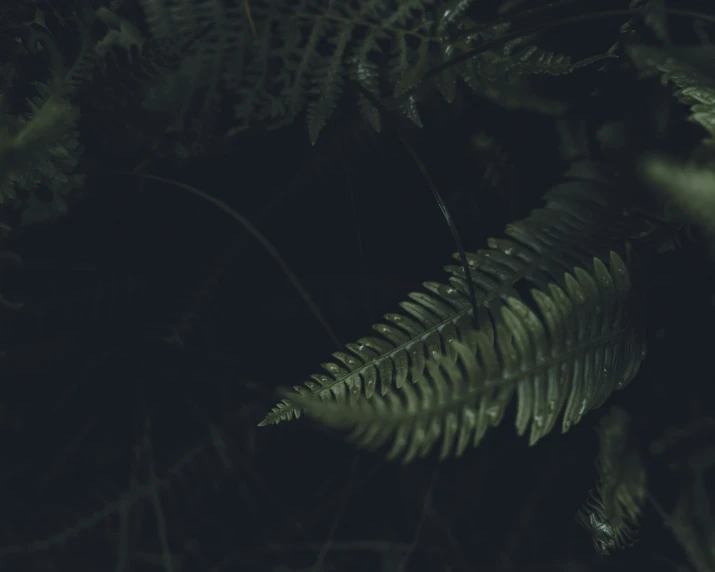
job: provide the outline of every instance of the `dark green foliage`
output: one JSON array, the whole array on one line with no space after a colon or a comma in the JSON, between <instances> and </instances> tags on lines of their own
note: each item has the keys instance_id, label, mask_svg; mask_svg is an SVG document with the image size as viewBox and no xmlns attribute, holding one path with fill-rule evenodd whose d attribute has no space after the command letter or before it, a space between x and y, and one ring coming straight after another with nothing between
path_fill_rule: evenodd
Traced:
<instances>
[{"instance_id":1,"label":"dark green foliage","mask_svg":"<svg viewBox=\"0 0 715 572\"><path fill-rule=\"evenodd\" d=\"M578 514L601 556L632 544L641 521L645 537L664 522L697 572L712 572L712 419L661 434L685 394L686 358L662 387L648 364L680 361L645 352L664 335L656 321L665 312L648 298L663 280L686 282L693 289L670 300L706 331L705 264L668 273L663 266L681 255L682 236L715 244L713 16L659 0L637 0L610 8L599 2L515 0L76 0L64 4L28 0L0 8L0 386L0 432L8 469L0 468L0 570L160 570L281 570L266 555L283 520L313 533L303 518L326 497L322 473L342 470L319 434L291 427L253 432L255 426L292 421L304 413L312 426L411 465L388 464L365 497L380 504L376 523L351 522L359 533L400 537L388 529L386 499L395 500L429 464L467 476L453 487L455 522L442 522L430 480L413 543L381 552L368 570L414 570L420 559L434 570L555 568L538 546L544 539L558 545L559 568L598 570L601 560L570 561L590 548L588 536L565 522L583 499L587 476L569 468L588 440L575 426L593 424L605 402L616 402L601 418L597 485ZM375 320L366 293L372 288L400 306L373 327L378 333L341 346L339 342ZM423 214L432 190L459 250L444 282L413 283L430 275L451 247L437 209ZM286 390L326 347L311 326L318 322L338 349L311 379ZM311 569L351 572L359 561L329 557L335 529ZM118 277L71 266L96 245L92 261L131 268ZM491 450L499 481L473 485L474 469ZM658 463L673 471L673 498L659 506ZM512 408L517 434L538 447L501 446ZM496 549L487 537L500 518L509 524L511 539ZM706 404L709 370L688 388ZM274 260L300 297L281 291ZM384 258L384 276L367 276L376 253ZM331 328L340 307L352 319L349 328ZM425 538L449 543L431 561ZM245 252L256 237L272 256ZM694 453L680 442L711 439ZM228 224L226 213L245 228L243 236ZM570 487L549 486L563 472ZM642 439L654 442L647 457L638 445ZM453 547L472 546L469 562ZM638 567L653 563L635 548ZM381 457L365 454L360 462L379 464ZM484 491L487 504L471 506ZM338 440L336 452L353 454ZM351 212L338 205L348 195Z\"/></svg>"}]
</instances>

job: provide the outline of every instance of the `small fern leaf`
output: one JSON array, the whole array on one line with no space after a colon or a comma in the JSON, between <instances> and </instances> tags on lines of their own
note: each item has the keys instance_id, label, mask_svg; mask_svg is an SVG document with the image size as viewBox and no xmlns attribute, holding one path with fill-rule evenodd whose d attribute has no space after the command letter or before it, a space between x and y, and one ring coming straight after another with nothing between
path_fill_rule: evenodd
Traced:
<instances>
[{"instance_id":1,"label":"small fern leaf","mask_svg":"<svg viewBox=\"0 0 715 572\"><path fill-rule=\"evenodd\" d=\"M396 79L394 90L394 96L398 97L413 88L417 86L429 69L429 43L426 41L421 41L418 48L414 51L409 49L406 44L406 40L404 34L399 35L397 44L399 47L401 57L398 58L392 74Z\"/></svg>"},{"instance_id":2,"label":"small fern leaf","mask_svg":"<svg viewBox=\"0 0 715 572\"><path fill-rule=\"evenodd\" d=\"M369 59L369 53L373 51L379 51L376 35L372 30L362 44L358 45L351 58L351 64L350 68L351 78L377 99L380 98L378 65ZM370 126L377 132L381 132L381 121L378 109L361 93L358 96L358 104L361 114L367 121Z\"/></svg>"},{"instance_id":3,"label":"small fern leaf","mask_svg":"<svg viewBox=\"0 0 715 572\"><path fill-rule=\"evenodd\" d=\"M307 123L311 145L315 145L322 129L335 110L339 98L341 94L344 81L342 68L344 52L350 39L353 26L349 24L342 27L337 37L330 40L330 44L334 46L331 56L323 61L316 71L316 86L310 91L318 95L317 99L309 102L307 112Z\"/></svg>"},{"instance_id":4,"label":"small fern leaf","mask_svg":"<svg viewBox=\"0 0 715 572\"><path fill-rule=\"evenodd\" d=\"M311 28L305 44L302 49L298 62L288 61L286 71L290 71L293 75L290 84L286 86L281 96L285 100L289 116L294 117L302 108L307 98L310 87L313 81L313 72L322 61L318 51L318 46L330 30L329 21L319 17ZM288 29L284 32L288 34L292 31Z\"/></svg>"},{"instance_id":5,"label":"small fern leaf","mask_svg":"<svg viewBox=\"0 0 715 572\"><path fill-rule=\"evenodd\" d=\"M595 548L599 554L607 555L614 549L621 549L633 544L637 531L637 523L647 494L647 476L645 468L636 446L634 437L630 427L630 417L624 409L614 406L602 419L599 431L600 450L597 465L599 476L599 482L596 491L592 491L582 509L577 515L577 519L592 535Z\"/></svg>"}]
</instances>

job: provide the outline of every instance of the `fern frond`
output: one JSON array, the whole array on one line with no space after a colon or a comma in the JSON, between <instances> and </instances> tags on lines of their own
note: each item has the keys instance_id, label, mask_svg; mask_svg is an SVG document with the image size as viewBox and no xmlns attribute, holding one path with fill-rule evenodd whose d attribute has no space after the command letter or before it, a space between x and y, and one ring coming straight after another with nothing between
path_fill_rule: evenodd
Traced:
<instances>
[{"instance_id":1,"label":"fern frond","mask_svg":"<svg viewBox=\"0 0 715 572\"><path fill-rule=\"evenodd\" d=\"M488 239L488 249L466 254L472 280L476 289L478 331L492 343L496 338L496 330L504 330L502 308L509 299L521 299L518 289L535 288L551 297L553 286L568 294L573 274L579 279L584 267L593 267L593 259L607 259L612 251L623 252L625 241L634 229L634 222L618 203L624 198L611 193L609 187L593 180L563 182L547 193L547 207L535 210L528 218L506 226L506 239ZM344 402L348 395L353 402L362 397L369 400L378 392L383 396L394 390L400 391L423 375L426 364L442 355L454 356L453 341L466 343L475 331L467 281L461 266L446 267L451 274L448 284L424 282L427 292L409 293L410 300L400 303L405 315L394 313L384 315L388 323L373 326L383 337L366 337L347 345L348 352L333 353L338 362L322 364L327 374L316 374L302 386L298 385L274 407L260 425L273 424L299 416L302 404L307 400ZM621 350L633 361L628 378L632 377L645 351L640 338ZM586 410L572 411L575 402L564 419L564 430L580 419ZM532 426L532 442L552 428L547 423ZM524 408L517 421L519 432L526 431L529 417ZM574 173L585 177L590 169L582 164ZM591 302L600 290L589 285L588 295ZM491 411L492 421L498 422L503 408ZM560 297L564 311L572 305L568 298ZM610 275L603 274L600 262L598 279L606 281ZM618 311L627 311L621 300ZM596 378L583 383L597 383ZM532 407L528 400L523 407ZM592 395L581 396L590 400Z\"/></svg>"},{"instance_id":2,"label":"fern frond","mask_svg":"<svg viewBox=\"0 0 715 572\"><path fill-rule=\"evenodd\" d=\"M647 493L647 476L645 468L636 446L630 425L630 418L624 409L615 406L602 418L599 432L600 446L598 461L599 482L596 491L592 491L582 510L577 515L577 519L592 535L595 548L601 555L607 555L614 549L622 549L634 543L637 530L637 524Z\"/></svg>"},{"instance_id":3,"label":"fern frond","mask_svg":"<svg viewBox=\"0 0 715 572\"><path fill-rule=\"evenodd\" d=\"M348 23L341 27L339 34L335 38L331 38L329 42L332 47L332 57L323 60L316 70L316 84L310 91L318 96L313 100L308 104L307 113L307 122L311 144L315 144L322 129L335 110L338 99L341 94L344 81L342 66L343 59L352 31L352 25Z\"/></svg>"},{"instance_id":4,"label":"fern frond","mask_svg":"<svg viewBox=\"0 0 715 572\"><path fill-rule=\"evenodd\" d=\"M630 351L638 343L637 332L626 319L625 307L630 285L625 262L612 251L609 270L597 257L590 273L580 267L565 276L565 289L551 283L546 291L531 289L534 308L511 296L502 307L494 330L471 331L463 342L451 341L442 348L436 349L423 367L413 373L411 380L388 390L384 396L374 395L370 399L322 401L305 396L293 397L309 415L327 426L349 430L351 439L372 450L392 442L389 458L399 457L406 462L429 453L437 442L441 442L441 459L451 454L461 455L470 442L477 447L489 425L497 425L515 392L518 396L517 431L522 435L531 425L530 444L534 444L552 429L562 410L564 432L588 411L601 405L614 389L624 386L634 376L644 352Z\"/></svg>"}]
</instances>

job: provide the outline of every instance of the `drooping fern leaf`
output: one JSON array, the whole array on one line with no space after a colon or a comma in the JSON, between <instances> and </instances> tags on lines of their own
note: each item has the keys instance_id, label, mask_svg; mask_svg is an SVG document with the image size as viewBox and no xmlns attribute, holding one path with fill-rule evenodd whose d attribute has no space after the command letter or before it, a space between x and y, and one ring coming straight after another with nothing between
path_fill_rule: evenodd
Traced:
<instances>
[{"instance_id":1,"label":"drooping fern leaf","mask_svg":"<svg viewBox=\"0 0 715 572\"><path fill-rule=\"evenodd\" d=\"M564 432L590 409L601 405L613 388L623 386L633 377L646 350L629 302L625 241L634 230L634 223L607 183L596 180L564 182L547 193L547 207L535 210L527 219L506 226L507 239L489 239L489 249L467 255L477 293L477 317L475 329L467 285L462 267L449 267L451 284L423 283L429 293L413 292L401 306L406 315L393 313L384 316L389 323L373 326L384 338L366 337L346 346L350 353L335 352L338 363L322 364L329 375L316 374L302 386L294 386L263 420L262 426L298 417L302 408L331 424L344 425L338 419L343 413L357 424L362 413L375 420L401 394L407 406L434 406L429 420L426 415L403 420L422 432L428 421L436 426L453 422L461 406L464 422L473 423L474 441L478 442L488 425L498 425L514 390L520 395L516 430L522 435L531 424L531 444L549 432L565 404ZM441 359L455 364L459 350L455 343L466 345L476 356L478 382L437 381L429 376ZM384 436L401 425L395 420L384 419ZM427 394L438 389L446 400L435 404ZM590 167L581 164L572 174L586 176ZM531 290L531 301L521 300L525 286ZM601 261L611 258L610 272ZM418 448L424 446L424 438L416 437ZM415 395L408 398L409 386L414 386ZM368 446L377 437L364 437ZM406 453L398 447L394 454Z\"/></svg>"},{"instance_id":2,"label":"drooping fern leaf","mask_svg":"<svg viewBox=\"0 0 715 572\"><path fill-rule=\"evenodd\" d=\"M626 307L630 286L625 262L612 251L609 270L598 258L594 259L592 273L580 268L565 276L565 289L551 282L546 293L533 288L531 293L536 309L511 296L501 308L501 318L493 331L471 331L463 342L452 341L425 363L425 370L413 372L411 380L371 398L346 401L318 401L302 395L296 399L309 414L328 426L350 430L352 439L371 449L393 442L388 458L400 457L405 462L426 454L441 440L441 458L453 453L460 456L469 443L478 445L488 426L498 424L514 394L518 394L517 431L522 435L531 424L530 445L552 430L559 414L564 411L563 426L565 431L588 411L601 405L614 389L623 387L634 375L644 354L639 347L638 332L628 321Z\"/></svg>"}]
</instances>

